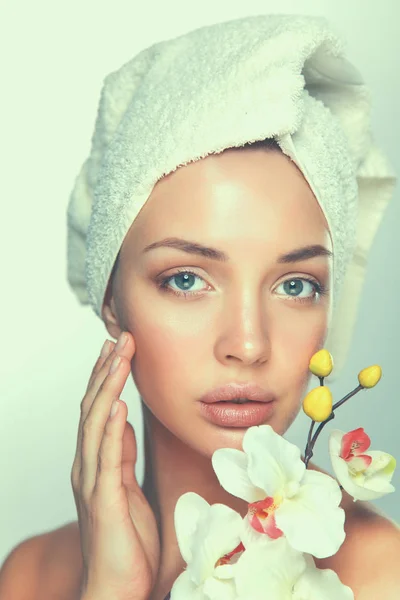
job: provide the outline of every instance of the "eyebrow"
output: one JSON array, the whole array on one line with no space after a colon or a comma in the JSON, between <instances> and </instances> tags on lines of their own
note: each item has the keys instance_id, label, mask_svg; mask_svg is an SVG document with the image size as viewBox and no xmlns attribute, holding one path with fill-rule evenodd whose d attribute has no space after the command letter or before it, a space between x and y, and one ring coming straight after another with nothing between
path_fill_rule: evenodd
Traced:
<instances>
[{"instance_id":1,"label":"eyebrow","mask_svg":"<svg viewBox=\"0 0 400 600\"><path fill-rule=\"evenodd\" d=\"M148 252L156 248L165 247L173 248L191 254L199 255L206 258L222 262L229 262L229 256L221 250L211 247L205 246L196 242L174 237L169 237L153 243L145 247L143 252ZM297 262L323 256L332 257L333 253L323 246L318 245L310 245L295 249L278 257L277 263L290 263Z\"/></svg>"}]
</instances>

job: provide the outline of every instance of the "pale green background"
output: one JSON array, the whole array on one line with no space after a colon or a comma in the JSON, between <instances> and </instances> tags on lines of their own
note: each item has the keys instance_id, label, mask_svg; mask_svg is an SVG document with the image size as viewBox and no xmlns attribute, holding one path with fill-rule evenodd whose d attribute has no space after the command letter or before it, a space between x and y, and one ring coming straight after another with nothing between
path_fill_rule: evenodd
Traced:
<instances>
[{"instance_id":1,"label":"pale green background","mask_svg":"<svg viewBox=\"0 0 400 600\"><path fill-rule=\"evenodd\" d=\"M0 115L1 173L0 182L1 305L2 331L0 450L0 563L19 541L77 519L70 479L70 472L74 456L80 403L91 370L106 335L105 328L89 307L81 307L66 284L66 208L73 181L88 153L103 78L148 45L203 25L251 14L274 12L293 12L326 15L348 41L349 54L374 92L373 124L377 140L387 152L397 173L400 169L398 112L400 39L398 2L394 0L367 3L363 0L291 1L287 0L234 2L136 1L12 1L0 7L1 110ZM341 409L332 426L348 430L362 425L372 438L372 447L400 457L399 432L400 402L398 390L400 325L399 320L399 192L398 188L372 249L369 269L348 364L333 390L337 400L355 386L359 369L374 363L381 363L385 376L377 388L359 395ZM141 447L142 429L136 389L130 379L123 393ZM286 436L304 449L308 421L302 413ZM400 491L376 503L400 523ZM329 470L326 432L316 449L315 462ZM138 466L138 477L142 477L142 454ZM399 488L399 470L392 481Z\"/></svg>"}]
</instances>

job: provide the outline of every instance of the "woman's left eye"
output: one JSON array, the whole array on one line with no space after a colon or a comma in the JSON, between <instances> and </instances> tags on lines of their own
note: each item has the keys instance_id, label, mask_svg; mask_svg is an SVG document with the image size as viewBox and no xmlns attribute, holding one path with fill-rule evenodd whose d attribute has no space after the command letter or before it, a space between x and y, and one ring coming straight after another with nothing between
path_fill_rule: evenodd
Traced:
<instances>
[{"instance_id":1,"label":"woman's left eye","mask_svg":"<svg viewBox=\"0 0 400 600\"><path fill-rule=\"evenodd\" d=\"M313 280L302 277L297 277L295 278L287 279L276 288L278 295L288 296L298 301L306 302L325 295L327 291L323 285ZM282 291L278 292L281 287Z\"/></svg>"}]
</instances>

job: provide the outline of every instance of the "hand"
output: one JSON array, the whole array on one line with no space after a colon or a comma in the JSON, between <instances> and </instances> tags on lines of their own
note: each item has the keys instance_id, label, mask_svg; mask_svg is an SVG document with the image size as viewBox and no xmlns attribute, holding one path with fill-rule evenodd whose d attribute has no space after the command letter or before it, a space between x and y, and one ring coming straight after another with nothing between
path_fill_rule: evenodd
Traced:
<instances>
[{"instance_id":1,"label":"hand","mask_svg":"<svg viewBox=\"0 0 400 600\"><path fill-rule=\"evenodd\" d=\"M127 405L122 400L118 400L118 411L114 417L109 417L113 400L118 398L125 385L135 347L133 337L125 331L128 339L124 348L118 352L121 361L115 373L109 374L110 365L117 354L114 343L110 342L110 353L105 358L99 357L93 369L81 407L76 453L71 472L71 481L77 509L84 569L81 595L99 600L143 600L149 597L154 586L159 566L160 546L155 517L136 479L135 470L137 451L135 433L127 418Z\"/></svg>"}]
</instances>

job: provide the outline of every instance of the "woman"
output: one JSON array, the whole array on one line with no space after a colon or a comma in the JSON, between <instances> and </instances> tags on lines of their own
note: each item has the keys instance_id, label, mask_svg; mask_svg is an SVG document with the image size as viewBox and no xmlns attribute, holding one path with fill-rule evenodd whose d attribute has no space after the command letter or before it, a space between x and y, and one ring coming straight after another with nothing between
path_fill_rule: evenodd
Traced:
<instances>
[{"instance_id":1,"label":"woman","mask_svg":"<svg viewBox=\"0 0 400 600\"><path fill-rule=\"evenodd\" d=\"M185 566L177 546L173 518L176 501L185 491L195 491L211 503L222 502L245 516L248 505L223 491L209 461L216 448L240 448L244 433L251 424L268 423L282 436L298 414L309 375L308 366L311 355L326 344L327 334L339 334L330 326L340 278L347 267L344 291L346 314L353 315L363 276L358 278L352 295L346 295L346 281L354 283L359 262L345 263L356 221L354 206L356 176L359 183L376 178L377 191L387 203L393 182L382 162L382 173L362 170L376 149L355 141L356 132L349 131L349 148L335 122L308 94L317 86L325 29L314 19L267 17L241 20L204 29L203 45L200 32L151 49L132 74L128 64L110 78L104 91L91 156L77 180L70 208L70 282L81 301L90 301L114 339L125 333L125 347L110 346L96 363L83 400L77 447L71 475L79 521L52 539L53 558L68 546L73 563L64 587L69 596L90 600L163 599ZM400 545L398 531L368 504L357 505L344 492L342 506L346 512L346 541L335 556L315 562L319 568L333 568L360 600L374 598L384 589L386 600L399 597L399 583L394 561ZM256 95L261 77L249 45L247 68L242 70L243 40L278 39L286 27L293 45L260 46L258 60L278 56L285 65L283 51L291 52L310 87L301 97L303 79L280 74L276 64L270 64L269 95ZM119 400L117 414L108 418L114 402L120 395L130 371L142 398L146 428L146 473L142 491L135 480L136 442L125 403ZM254 417L249 407L237 408L236 421L221 410L219 419L205 407L213 389L225 385L235 388L238 398L264 400L263 414ZM218 48L221 62L227 38L240 56L222 86L220 70L215 69L216 80L202 77L202 69L210 64L199 50ZM227 92L204 111L194 112L189 101L207 88ZM367 252L380 218L370 208L362 213L371 234L353 254ZM40 564L52 592L63 585L53 577L59 565ZM241 130L234 144L224 115L241 107L230 123ZM191 47L201 63L190 81L184 65L190 67ZM354 93L352 105L356 107L360 85L351 69L347 74ZM179 122L181 98L196 130ZM168 77L182 69L184 83L168 88ZM270 129L257 130L262 100ZM208 144L199 139L206 126L216 137ZM333 210L329 203L340 190L345 200ZM85 279L79 251L88 246ZM300 59L309 60L313 40L314 63L303 70ZM137 87L136 113L130 105L133 82ZM108 374L116 354L122 358L118 370ZM174 112L170 120L164 119L167 97ZM301 24L307 40L296 48ZM134 173L147 170L149 175L137 183ZM239 79L253 73L252 88ZM192 151L192 160L183 152L184 142ZM333 94L327 93L325 102L334 104ZM317 116L322 124L320 131L312 119ZM169 154L165 153L164 140L169 141ZM327 78L332 86L334 68ZM144 78L147 68L153 79ZM161 96L162 110L155 102Z\"/></svg>"},{"instance_id":2,"label":"woman","mask_svg":"<svg viewBox=\"0 0 400 600\"><path fill-rule=\"evenodd\" d=\"M127 410L122 402L115 418L107 420L113 397L118 397L131 370L142 399L146 426L146 471L142 497L138 489L132 512L139 537L118 535L114 526L115 548L133 544L132 557L141 556L122 595L144 586L141 597L163 598L185 566L176 543L173 515L178 496L191 489L212 503L221 502L246 515L248 504L227 494L217 480L209 459L218 447L240 448L246 427L216 424L202 411L201 398L218 385L250 383L258 385L273 402L269 415L256 423L269 423L277 433L284 434L298 413L309 375L308 366L310 356L324 345L329 311L329 285L332 247L326 220L304 177L294 164L271 144L255 144L243 149L231 149L183 167L159 182L126 236L104 303L103 319L111 336L127 335L126 347L99 360L83 417L92 428L98 441L90 441L92 466L99 450L101 463L117 461ZM355 593L369 586L371 599L376 591L376 570L369 574L361 567L363 560L376 560L375 552L363 553L360 540L390 541L398 545L398 536L392 526L367 503L357 504L344 492L342 506L346 512L346 540L336 556L315 562L319 568L333 568ZM130 428L125 431L125 445L131 461L125 466L128 485L136 486L133 479L135 455L133 434ZM107 379L107 371L115 354L124 357L118 371ZM168 237L196 242L196 246L180 244L154 245ZM97 598L100 586L94 582L84 597ZM104 474L104 490L110 490L110 504L113 475ZM107 388L93 401L93 394L105 377ZM186 200L188 192L195 195L195 212ZM313 247L314 251L299 257L299 249ZM79 445L75 473L82 465ZM124 559L123 552L112 560L119 565ZM160 535L161 550L156 541L156 529ZM101 432L111 433L109 444ZM226 255L226 261L217 257L216 252ZM204 246L215 250L206 255ZM146 499L156 518L155 524ZM116 513L124 513L120 504ZM171 213L180 218L170 220Z\"/></svg>"},{"instance_id":3,"label":"woman","mask_svg":"<svg viewBox=\"0 0 400 600\"><path fill-rule=\"evenodd\" d=\"M103 315L109 333L117 338L122 331L132 332L131 347L136 348L132 365L132 374L144 403L152 467L148 465L144 486L158 517L163 547L158 586L163 597L184 566L176 544L172 512L180 495L189 490L196 491L211 503L223 502L247 514L245 503L229 496L221 487L211 466L211 456L218 447L241 447L245 426L216 424L202 412L201 398L215 387L228 384L239 385L247 383L259 386L272 401L272 414L257 423L268 422L280 435L286 431L298 413L308 376L308 360L323 345L327 327L331 244L325 218L306 181L293 163L280 152L261 147L257 149L229 150L186 166L160 182L132 226L122 247L120 261ZM191 241L225 255L227 260L194 252L194 248L153 246L168 237ZM281 258L310 247L316 250L306 257ZM189 192L194 196L195 212L186 199ZM180 217L171 222L171 213ZM249 397L245 390L240 396Z\"/></svg>"}]
</instances>

